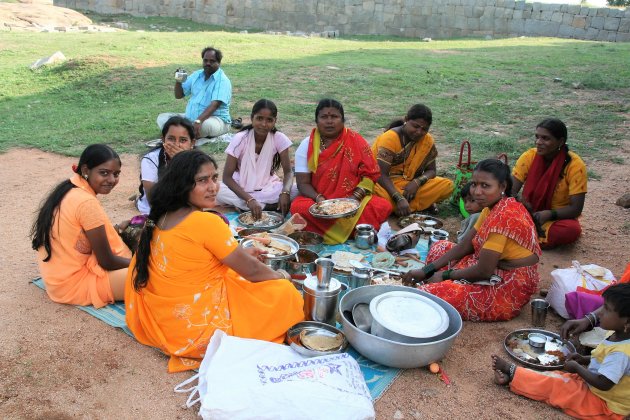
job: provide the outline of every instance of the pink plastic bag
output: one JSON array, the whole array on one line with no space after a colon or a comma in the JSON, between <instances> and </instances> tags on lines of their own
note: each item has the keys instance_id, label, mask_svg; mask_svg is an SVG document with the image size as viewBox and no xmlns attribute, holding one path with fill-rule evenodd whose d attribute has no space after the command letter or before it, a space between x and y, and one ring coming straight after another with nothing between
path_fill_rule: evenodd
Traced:
<instances>
[{"instance_id":1,"label":"pink plastic bag","mask_svg":"<svg viewBox=\"0 0 630 420\"><path fill-rule=\"evenodd\" d=\"M602 296L598 294L589 293L578 291L570 292L565 295L565 307L571 319L580 319L586 314L595 310L602 306L604 304L604 300Z\"/></svg>"}]
</instances>

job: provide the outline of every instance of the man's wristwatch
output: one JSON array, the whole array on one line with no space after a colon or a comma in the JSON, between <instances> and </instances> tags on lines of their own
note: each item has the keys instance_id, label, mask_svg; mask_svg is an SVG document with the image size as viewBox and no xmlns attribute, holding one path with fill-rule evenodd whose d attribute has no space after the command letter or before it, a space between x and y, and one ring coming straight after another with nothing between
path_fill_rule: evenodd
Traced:
<instances>
[{"instance_id":1,"label":"man's wristwatch","mask_svg":"<svg viewBox=\"0 0 630 420\"><path fill-rule=\"evenodd\" d=\"M197 119L193 122L196 124L200 124L203 122L199 119Z\"/></svg>"}]
</instances>

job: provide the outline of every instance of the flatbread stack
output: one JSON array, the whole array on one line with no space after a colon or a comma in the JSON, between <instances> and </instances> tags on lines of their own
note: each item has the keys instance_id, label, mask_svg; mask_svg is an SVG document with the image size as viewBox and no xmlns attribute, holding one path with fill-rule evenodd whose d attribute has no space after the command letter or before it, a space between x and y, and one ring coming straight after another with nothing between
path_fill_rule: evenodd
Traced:
<instances>
[{"instance_id":1,"label":"flatbread stack","mask_svg":"<svg viewBox=\"0 0 630 420\"><path fill-rule=\"evenodd\" d=\"M338 333L334 335L329 335L315 334L305 329L300 332L300 340L303 346L311 350L318 351L329 351L338 349L344 343L344 338L342 334Z\"/></svg>"},{"instance_id":2,"label":"flatbread stack","mask_svg":"<svg viewBox=\"0 0 630 420\"><path fill-rule=\"evenodd\" d=\"M247 238L253 239L252 243L253 247L261 250L268 254L281 255L287 255L291 253L291 245L283 243L272 238L265 232L255 235L251 235Z\"/></svg>"},{"instance_id":3,"label":"flatbread stack","mask_svg":"<svg viewBox=\"0 0 630 420\"><path fill-rule=\"evenodd\" d=\"M297 213L292 215L292 217L279 227L273 230L274 233L276 233L287 236L297 231L301 231L306 227L307 223L304 219L300 214Z\"/></svg>"},{"instance_id":4,"label":"flatbread stack","mask_svg":"<svg viewBox=\"0 0 630 420\"><path fill-rule=\"evenodd\" d=\"M352 260L360 262L364 259L364 255L343 251L335 251L332 255L331 259L333 260L334 264L334 269L341 271L351 272L353 268L350 262Z\"/></svg>"}]
</instances>

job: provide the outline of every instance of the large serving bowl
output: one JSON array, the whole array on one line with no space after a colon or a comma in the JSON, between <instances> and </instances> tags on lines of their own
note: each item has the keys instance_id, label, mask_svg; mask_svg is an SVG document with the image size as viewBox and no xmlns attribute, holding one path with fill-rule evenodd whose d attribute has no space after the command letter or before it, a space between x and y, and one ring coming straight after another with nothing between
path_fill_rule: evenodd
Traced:
<instances>
[{"instance_id":1,"label":"large serving bowl","mask_svg":"<svg viewBox=\"0 0 630 420\"><path fill-rule=\"evenodd\" d=\"M342 297L339 307L341 322L343 326L343 331L351 345L361 354L367 358L383 365L398 368L413 368L425 366L442 359L453 343L455 339L462 329L463 323L460 315L451 304L437 297L414 288L394 285L373 285L350 290ZM392 291L406 291L416 293L428 298L437 303L446 311L449 317L449 325L446 331L438 336L430 342L409 344L393 341L370 334L360 330L354 325L350 321L346 316L357 303L369 303L375 296Z\"/></svg>"}]
</instances>

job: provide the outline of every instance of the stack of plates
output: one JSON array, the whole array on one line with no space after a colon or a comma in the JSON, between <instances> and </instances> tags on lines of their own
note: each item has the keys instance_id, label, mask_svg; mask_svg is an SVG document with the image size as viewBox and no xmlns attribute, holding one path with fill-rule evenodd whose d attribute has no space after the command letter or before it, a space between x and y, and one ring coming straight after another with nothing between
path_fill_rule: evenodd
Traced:
<instances>
[{"instance_id":1,"label":"stack of plates","mask_svg":"<svg viewBox=\"0 0 630 420\"><path fill-rule=\"evenodd\" d=\"M409 292L401 291L393 291L376 296L370 303L370 312L373 318L371 333L376 336L403 343L421 343L434 341L449 328L449 318L447 313L438 303L424 296Z\"/></svg>"}]
</instances>

